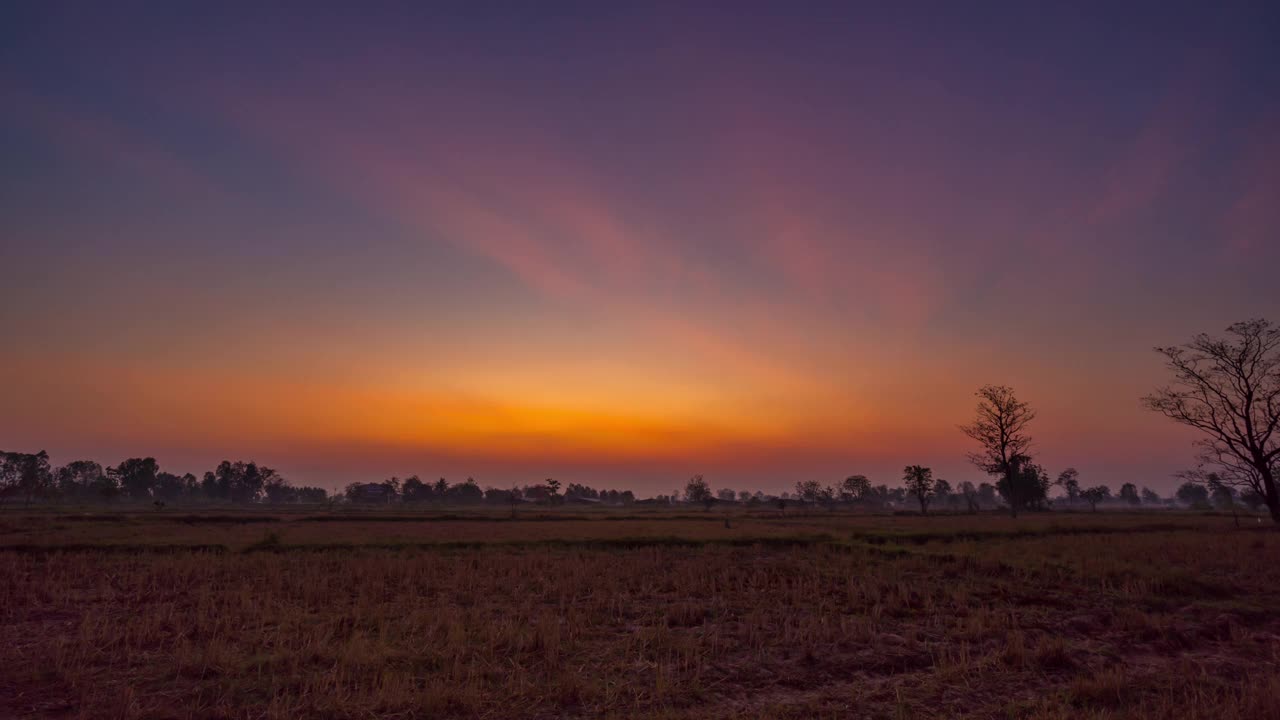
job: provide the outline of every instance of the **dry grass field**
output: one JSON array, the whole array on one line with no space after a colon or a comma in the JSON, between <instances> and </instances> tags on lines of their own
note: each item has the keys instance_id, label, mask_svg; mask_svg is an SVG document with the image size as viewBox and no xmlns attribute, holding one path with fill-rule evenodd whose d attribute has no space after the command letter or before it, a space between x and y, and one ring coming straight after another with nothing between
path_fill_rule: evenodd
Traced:
<instances>
[{"instance_id":1,"label":"dry grass field","mask_svg":"<svg viewBox=\"0 0 1280 720\"><path fill-rule=\"evenodd\" d=\"M905 517L813 513L728 516L719 513L598 511L508 515L417 514L294 515L227 513L5 513L0 526L0 717L71 718L523 717L712 718L1280 718L1280 533L1226 517L1171 513Z\"/></svg>"}]
</instances>

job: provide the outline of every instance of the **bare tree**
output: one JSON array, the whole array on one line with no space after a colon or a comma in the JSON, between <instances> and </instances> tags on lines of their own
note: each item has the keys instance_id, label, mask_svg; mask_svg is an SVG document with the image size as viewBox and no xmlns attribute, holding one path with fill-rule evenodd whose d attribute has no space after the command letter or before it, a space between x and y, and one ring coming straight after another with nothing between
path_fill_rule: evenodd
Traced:
<instances>
[{"instance_id":1,"label":"bare tree","mask_svg":"<svg viewBox=\"0 0 1280 720\"><path fill-rule=\"evenodd\" d=\"M1035 413L1026 402L1018 400L1010 387L987 385L978 390L977 418L973 424L959 427L963 432L981 445L981 451L967 454L969 459L976 467L991 475L1002 477L1011 491L1009 502L1011 513L1016 518L1021 501L1015 490L1017 483L1014 477L1020 459L1028 458L1032 440L1026 428L1035 417Z\"/></svg>"},{"instance_id":2,"label":"bare tree","mask_svg":"<svg viewBox=\"0 0 1280 720\"><path fill-rule=\"evenodd\" d=\"M1236 323L1226 329L1227 338L1216 338L1202 333L1183 346L1156 348L1175 377L1172 383L1143 398L1146 407L1205 434L1198 442L1202 472L1215 472L1224 484L1252 489L1264 498L1274 521L1280 525L1280 490L1275 479L1280 472L1280 329L1264 319Z\"/></svg>"}]
</instances>

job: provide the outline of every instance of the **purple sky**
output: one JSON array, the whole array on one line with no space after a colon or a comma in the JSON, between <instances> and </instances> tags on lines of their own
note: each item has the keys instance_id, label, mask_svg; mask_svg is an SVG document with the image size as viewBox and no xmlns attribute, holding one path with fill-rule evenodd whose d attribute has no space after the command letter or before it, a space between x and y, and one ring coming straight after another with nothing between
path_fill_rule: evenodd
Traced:
<instances>
[{"instance_id":1,"label":"purple sky","mask_svg":"<svg viewBox=\"0 0 1280 720\"><path fill-rule=\"evenodd\" d=\"M645 4L628 13L597 3L300 5L19 3L0 9L0 193L0 305L1 449L52 452L56 461L154 455L167 470L201 472L224 458L258 459L298 482L330 485L410 472L503 486L546 478L663 493L699 471L716 487L783 489L806 477L832 481L857 471L894 484L904 464L927 464L952 481L983 479L963 461L974 390L984 383L1010 384L1038 409L1037 452L1052 473L1074 464L1085 483L1133 481L1165 492L1192 457L1189 434L1142 410L1138 400L1164 377L1152 348L1257 315L1280 319L1280 82L1280 9L1273 4L906 4L875 10L849 4Z\"/></svg>"}]
</instances>

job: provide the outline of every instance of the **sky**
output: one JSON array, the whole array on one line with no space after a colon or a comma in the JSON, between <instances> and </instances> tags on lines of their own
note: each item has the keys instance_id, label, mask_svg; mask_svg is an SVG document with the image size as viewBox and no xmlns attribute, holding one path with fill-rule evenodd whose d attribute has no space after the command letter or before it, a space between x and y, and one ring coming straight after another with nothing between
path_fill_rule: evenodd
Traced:
<instances>
[{"instance_id":1,"label":"sky","mask_svg":"<svg viewBox=\"0 0 1280 720\"><path fill-rule=\"evenodd\" d=\"M1192 435L1140 406L1166 376L1153 349L1254 316L1280 320L1280 7L1273 3L634 3L12 3L0 8L0 388L0 448L109 462L154 455L167 471L202 473L223 459L256 459L297 483L329 486L413 474L505 487L546 479L664 494L700 472L714 488L783 490L806 478L834 482L854 472L893 486L907 464L927 465L952 482L986 479L965 461L977 387L1005 383L1036 408L1035 454L1052 474L1074 465L1084 484L1133 482L1167 492L1193 460Z\"/></svg>"}]
</instances>

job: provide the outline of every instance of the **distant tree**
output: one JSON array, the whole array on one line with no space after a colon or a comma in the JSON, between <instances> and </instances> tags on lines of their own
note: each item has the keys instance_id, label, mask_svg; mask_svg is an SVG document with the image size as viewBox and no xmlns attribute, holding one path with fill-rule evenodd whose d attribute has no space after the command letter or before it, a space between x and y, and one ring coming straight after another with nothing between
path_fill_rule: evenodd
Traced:
<instances>
[{"instance_id":1,"label":"distant tree","mask_svg":"<svg viewBox=\"0 0 1280 720\"><path fill-rule=\"evenodd\" d=\"M871 491L871 481L864 475L857 474L846 477L841 483L838 490L838 496L842 502L856 502L864 500Z\"/></svg>"},{"instance_id":2,"label":"distant tree","mask_svg":"<svg viewBox=\"0 0 1280 720\"><path fill-rule=\"evenodd\" d=\"M982 505L989 507L995 507L998 503L998 492L996 487L990 483L980 483L978 486L978 502Z\"/></svg>"},{"instance_id":3,"label":"distant tree","mask_svg":"<svg viewBox=\"0 0 1280 720\"><path fill-rule=\"evenodd\" d=\"M105 476L102 466L96 462L85 460L71 462L57 469L55 473L55 482L59 491L64 497L79 498L91 497L96 491L95 487L99 480Z\"/></svg>"},{"instance_id":4,"label":"distant tree","mask_svg":"<svg viewBox=\"0 0 1280 720\"><path fill-rule=\"evenodd\" d=\"M1200 334L1183 346L1156 348L1175 377L1172 383L1143 398L1148 408L1201 432L1201 464L1215 470L1224 484L1251 489L1266 499L1273 521L1280 524L1280 489L1277 485L1280 468L1280 328L1263 319L1235 323L1226 330L1227 340Z\"/></svg>"},{"instance_id":5,"label":"distant tree","mask_svg":"<svg viewBox=\"0 0 1280 720\"><path fill-rule=\"evenodd\" d=\"M961 427L961 431L980 444L980 451L969 454L969 459L974 465L988 474L1002 479L1004 486L1009 493L1006 498L1013 516L1027 503L1018 493L1022 483L1015 476L1019 460L1028 458L1032 440L1026 429L1036 415L1027 403L1017 399L1012 389L1004 386L987 385L979 389L976 394L979 399L976 420L970 425Z\"/></svg>"},{"instance_id":6,"label":"distant tree","mask_svg":"<svg viewBox=\"0 0 1280 720\"><path fill-rule=\"evenodd\" d=\"M980 508L978 490L976 486L970 481L962 481L959 486L959 493L963 498L965 503L966 509L969 513L977 513Z\"/></svg>"},{"instance_id":7,"label":"distant tree","mask_svg":"<svg viewBox=\"0 0 1280 720\"><path fill-rule=\"evenodd\" d=\"M355 502L359 499L361 491L364 485L363 483L353 482L345 486L342 494L347 502Z\"/></svg>"},{"instance_id":8,"label":"distant tree","mask_svg":"<svg viewBox=\"0 0 1280 720\"><path fill-rule=\"evenodd\" d=\"M818 493L817 500L818 504L824 507L830 511L834 511L837 500L837 491L835 487L830 485L821 487Z\"/></svg>"},{"instance_id":9,"label":"distant tree","mask_svg":"<svg viewBox=\"0 0 1280 720\"><path fill-rule=\"evenodd\" d=\"M1187 481L1178 487L1175 493L1175 498L1179 501L1194 508L1209 508L1209 493L1207 488L1203 485L1197 482Z\"/></svg>"},{"instance_id":10,"label":"distant tree","mask_svg":"<svg viewBox=\"0 0 1280 720\"><path fill-rule=\"evenodd\" d=\"M240 482L239 477L244 471L244 463L233 463L228 460L224 460L215 468L216 488L215 496L218 500L229 501L233 500L233 492L237 492Z\"/></svg>"},{"instance_id":11,"label":"distant tree","mask_svg":"<svg viewBox=\"0 0 1280 720\"><path fill-rule=\"evenodd\" d=\"M738 498L739 502L745 504L752 500L753 496L751 492L746 490L743 490L738 492Z\"/></svg>"},{"instance_id":12,"label":"distant tree","mask_svg":"<svg viewBox=\"0 0 1280 720\"><path fill-rule=\"evenodd\" d=\"M270 475L264 478L262 489L264 499L270 504L278 504L296 502L297 498L297 492L287 480L273 471Z\"/></svg>"},{"instance_id":13,"label":"distant tree","mask_svg":"<svg viewBox=\"0 0 1280 720\"><path fill-rule=\"evenodd\" d=\"M1141 501L1136 485L1130 482L1124 484L1120 487L1118 496L1120 501L1132 505L1139 505Z\"/></svg>"},{"instance_id":14,"label":"distant tree","mask_svg":"<svg viewBox=\"0 0 1280 720\"><path fill-rule=\"evenodd\" d=\"M732 489L725 488L718 491L717 496L718 499L723 502L732 502L735 500L736 494Z\"/></svg>"},{"instance_id":15,"label":"distant tree","mask_svg":"<svg viewBox=\"0 0 1280 720\"><path fill-rule=\"evenodd\" d=\"M1144 504L1153 505L1161 504L1162 500L1160 496L1149 488L1143 488L1141 491L1141 500Z\"/></svg>"},{"instance_id":16,"label":"distant tree","mask_svg":"<svg viewBox=\"0 0 1280 720\"><path fill-rule=\"evenodd\" d=\"M930 468L917 465L911 465L904 468L903 482L908 493L914 496L919 503L922 515L927 514L928 505L934 494L935 483Z\"/></svg>"},{"instance_id":17,"label":"distant tree","mask_svg":"<svg viewBox=\"0 0 1280 720\"><path fill-rule=\"evenodd\" d=\"M555 503L560 502L562 499L559 493L561 484L557 479L549 478L544 481L545 486L548 488L549 494L548 498L550 502Z\"/></svg>"},{"instance_id":18,"label":"distant tree","mask_svg":"<svg viewBox=\"0 0 1280 720\"><path fill-rule=\"evenodd\" d=\"M165 502L172 502L188 496L188 485L185 477L166 472L159 472L156 477L156 482L152 492L152 497ZM190 479L194 482L194 475Z\"/></svg>"},{"instance_id":19,"label":"distant tree","mask_svg":"<svg viewBox=\"0 0 1280 720\"><path fill-rule=\"evenodd\" d=\"M566 500L593 500L600 499L600 493L596 489L577 483L570 483L565 490L564 495Z\"/></svg>"},{"instance_id":20,"label":"distant tree","mask_svg":"<svg viewBox=\"0 0 1280 720\"><path fill-rule=\"evenodd\" d=\"M262 498L264 488L268 482L274 482L277 475L276 470L263 466L258 466L255 462L245 463L236 483L232 488L232 502L248 503L257 502Z\"/></svg>"},{"instance_id":21,"label":"distant tree","mask_svg":"<svg viewBox=\"0 0 1280 720\"><path fill-rule=\"evenodd\" d=\"M534 485L527 485L521 488L521 494L523 499L534 502L549 502L551 497L550 489L544 484L538 484Z\"/></svg>"},{"instance_id":22,"label":"distant tree","mask_svg":"<svg viewBox=\"0 0 1280 720\"><path fill-rule=\"evenodd\" d=\"M447 495L450 488L450 484L445 478L441 477L432 485L434 497L441 499L444 499Z\"/></svg>"},{"instance_id":23,"label":"distant tree","mask_svg":"<svg viewBox=\"0 0 1280 720\"><path fill-rule=\"evenodd\" d=\"M1076 504L1080 497L1079 473L1073 466L1062 471L1059 475L1055 483L1062 488L1066 496L1068 504L1072 505Z\"/></svg>"},{"instance_id":24,"label":"distant tree","mask_svg":"<svg viewBox=\"0 0 1280 720\"><path fill-rule=\"evenodd\" d=\"M14 453L0 451L0 505L10 497L16 496L18 492L20 475L17 462L13 459Z\"/></svg>"},{"instance_id":25,"label":"distant tree","mask_svg":"<svg viewBox=\"0 0 1280 720\"><path fill-rule=\"evenodd\" d=\"M267 468L261 468L255 462L245 463L243 471L239 477L239 481L232 489L232 498L233 502L247 503L256 502L261 498L264 488L270 475L275 472Z\"/></svg>"},{"instance_id":26,"label":"distant tree","mask_svg":"<svg viewBox=\"0 0 1280 720\"><path fill-rule=\"evenodd\" d=\"M821 483L816 480L802 480L795 483L795 495L802 501L816 504L820 499L822 491Z\"/></svg>"},{"instance_id":27,"label":"distant tree","mask_svg":"<svg viewBox=\"0 0 1280 720\"><path fill-rule=\"evenodd\" d=\"M206 471L203 476L200 485L200 493L206 500L214 500L219 498L219 490L220 492L219 480L215 472L211 471Z\"/></svg>"},{"instance_id":28,"label":"distant tree","mask_svg":"<svg viewBox=\"0 0 1280 720\"><path fill-rule=\"evenodd\" d=\"M111 502L119 495L120 489L116 479L105 473L104 473L92 482L91 489L93 494L100 499L106 502Z\"/></svg>"},{"instance_id":29,"label":"distant tree","mask_svg":"<svg viewBox=\"0 0 1280 720\"><path fill-rule=\"evenodd\" d=\"M298 502L316 504L327 502L328 494L324 488L308 486L302 486L298 488Z\"/></svg>"},{"instance_id":30,"label":"distant tree","mask_svg":"<svg viewBox=\"0 0 1280 720\"><path fill-rule=\"evenodd\" d=\"M28 505L36 497L43 497L54 490L53 474L46 450L35 453L3 452L0 456L0 494L24 496Z\"/></svg>"},{"instance_id":31,"label":"distant tree","mask_svg":"<svg viewBox=\"0 0 1280 720\"><path fill-rule=\"evenodd\" d=\"M998 480L996 488L1007 504L1012 505L1016 503L1022 508L1041 509L1046 505L1050 482L1048 474L1043 468L1026 456L1016 455L1010 460L1010 472Z\"/></svg>"},{"instance_id":32,"label":"distant tree","mask_svg":"<svg viewBox=\"0 0 1280 720\"><path fill-rule=\"evenodd\" d=\"M467 504L473 504L482 502L484 497L483 491L472 477L468 477L464 482L453 485L448 492L448 499L455 502Z\"/></svg>"},{"instance_id":33,"label":"distant tree","mask_svg":"<svg viewBox=\"0 0 1280 720\"><path fill-rule=\"evenodd\" d=\"M500 504L512 505L512 491L507 489L489 487L482 489L482 496L485 503L497 505Z\"/></svg>"},{"instance_id":34,"label":"distant tree","mask_svg":"<svg viewBox=\"0 0 1280 720\"><path fill-rule=\"evenodd\" d=\"M1209 473L1206 484L1213 504L1217 509L1231 512L1235 525L1239 528L1239 508L1236 502L1236 491L1230 486L1224 483L1216 473Z\"/></svg>"},{"instance_id":35,"label":"distant tree","mask_svg":"<svg viewBox=\"0 0 1280 720\"><path fill-rule=\"evenodd\" d=\"M946 505L950 505L953 497L952 488L950 482L939 477L935 482L933 494L934 498L933 502Z\"/></svg>"},{"instance_id":36,"label":"distant tree","mask_svg":"<svg viewBox=\"0 0 1280 720\"><path fill-rule=\"evenodd\" d=\"M423 481L416 475L411 475L405 479L401 485L401 489L402 499L408 503L418 503L426 501L430 499L433 492L432 487Z\"/></svg>"},{"instance_id":37,"label":"distant tree","mask_svg":"<svg viewBox=\"0 0 1280 720\"><path fill-rule=\"evenodd\" d=\"M1090 506L1091 510L1096 512L1098 504L1111 498L1111 492L1108 486L1102 485L1091 487L1081 491L1081 498L1087 502Z\"/></svg>"},{"instance_id":38,"label":"distant tree","mask_svg":"<svg viewBox=\"0 0 1280 720\"><path fill-rule=\"evenodd\" d=\"M1215 473L1210 473L1207 478L1206 487L1213 505L1219 509L1228 510L1234 509L1237 494L1233 488L1227 484Z\"/></svg>"},{"instance_id":39,"label":"distant tree","mask_svg":"<svg viewBox=\"0 0 1280 720\"><path fill-rule=\"evenodd\" d=\"M707 501L715 501L710 487L701 473L690 478L686 485L684 492L684 498L686 502L700 504L704 504L709 511L710 507Z\"/></svg>"},{"instance_id":40,"label":"distant tree","mask_svg":"<svg viewBox=\"0 0 1280 720\"><path fill-rule=\"evenodd\" d=\"M131 499L139 499L150 498L159 473L159 466L155 459L149 458L134 458L128 459L108 471L117 481L123 493Z\"/></svg>"},{"instance_id":41,"label":"distant tree","mask_svg":"<svg viewBox=\"0 0 1280 720\"><path fill-rule=\"evenodd\" d=\"M395 502L402 499L401 490L401 482L397 475L390 478L380 483L384 488L387 502Z\"/></svg>"}]
</instances>

